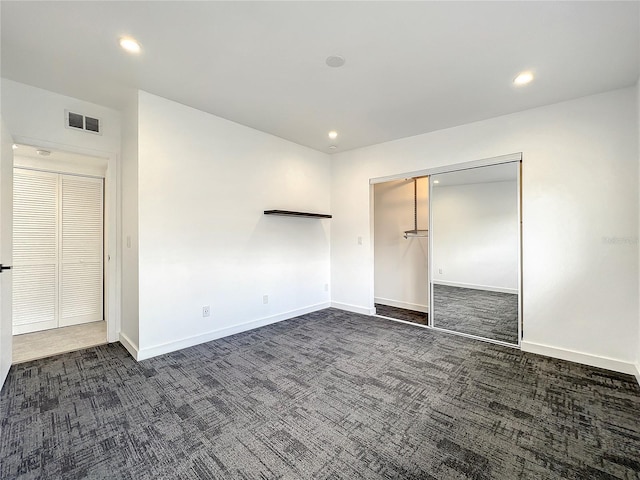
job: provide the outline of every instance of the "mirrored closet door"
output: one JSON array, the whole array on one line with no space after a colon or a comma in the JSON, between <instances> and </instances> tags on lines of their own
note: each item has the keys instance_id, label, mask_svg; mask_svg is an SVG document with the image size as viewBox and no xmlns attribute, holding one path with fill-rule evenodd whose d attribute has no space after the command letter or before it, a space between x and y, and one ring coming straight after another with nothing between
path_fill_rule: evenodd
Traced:
<instances>
[{"instance_id":1,"label":"mirrored closet door","mask_svg":"<svg viewBox=\"0 0 640 480\"><path fill-rule=\"evenodd\" d=\"M520 345L520 162L513 162L430 175L430 297L431 327L511 345Z\"/></svg>"}]
</instances>

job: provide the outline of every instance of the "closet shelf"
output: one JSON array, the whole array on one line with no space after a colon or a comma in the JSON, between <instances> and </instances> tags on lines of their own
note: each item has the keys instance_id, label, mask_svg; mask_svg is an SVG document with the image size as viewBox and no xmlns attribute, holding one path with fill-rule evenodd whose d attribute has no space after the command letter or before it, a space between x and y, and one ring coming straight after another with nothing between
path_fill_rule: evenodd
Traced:
<instances>
[{"instance_id":1,"label":"closet shelf","mask_svg":"<svg viewBox=\"0 0 640 480\"><path fill-rule=\"evenodd\" d=\"M265 210L264 213L266 215L291 216L295 217L318 218L332 218L332 215L327 214L313 213L299 212L295 211L277 210Z\"/></svg>"}]
</instances>

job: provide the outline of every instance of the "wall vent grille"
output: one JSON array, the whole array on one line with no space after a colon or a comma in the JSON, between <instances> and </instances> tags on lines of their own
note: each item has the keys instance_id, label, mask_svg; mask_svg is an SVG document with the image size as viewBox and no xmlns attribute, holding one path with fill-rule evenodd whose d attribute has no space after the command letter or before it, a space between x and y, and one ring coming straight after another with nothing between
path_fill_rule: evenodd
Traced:
<instances>
[{"instance_id":1,"label":"wall vent grille","mask_svg":"<svg viewBox=\"0 0 640 480\"><path fill-rule=\"evenodd\" d=\"M65 128L87 131L85 132L101 135L102 133L102 123L101 119L80 114L65 110Z\"/></svg>"}]
</instances>

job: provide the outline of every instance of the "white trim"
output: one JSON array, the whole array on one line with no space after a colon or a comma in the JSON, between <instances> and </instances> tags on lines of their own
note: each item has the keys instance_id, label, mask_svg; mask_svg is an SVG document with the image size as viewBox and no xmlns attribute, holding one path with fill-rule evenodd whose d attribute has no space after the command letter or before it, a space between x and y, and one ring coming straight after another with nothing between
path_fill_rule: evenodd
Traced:
<instances>
[{"instance_id":1,"label":"white trim","mask_svg":"<svg viewBox=\"0 0 640 480\"><path fill-rule=\"evenodd\" d=\"M522 245L523 239L522 228L523 224L522 211L522 170L523 164L521 160L517 167L517 203L518 225L518 282L517 286L518 302L518 345L521 345L523 333L523 280L523 252Z\"/></svg>"},{"instance_id":2,"label":"white trim","mask_svg":"<svg viewBox=\"0 0 640 480\"><path fill-rule=\"evenodd\" d=\"M331 302L331 307L334 308L350 312L366 315L375 315L376 313L375 308L370 308L353 305L344 303L336 302Z\"/></svg>"},{"instance_id":3,"label":"white trim","mask_svg":"<svg viewBox=\"0 0 640 480\"><path fill-rule=\"evenodd\" d=\"M464 288L470 289L487 291L503 293L514 294L518 294L518 289L509 288L483 285L469 284L464 283L460 282L455 282L438 280L431 283L435 284Z\"/></svg>"},{"instance_id":4,"label":"white trim","mask_svg":"<svg viewBox=\"0 0 640 480\"><path fill-rule=\"evenodd\" d=\"M139 350L136 344L124 333L120 331L119 336L119 340L120 342L135 360L139 360Z\"/></svg>"},{"instance_id":5,"label":"white trim","mask_svg":"<svg viewBox=\"0 0 640 480\"><path fill-rule=\"evenodd\" d=\"M429 178L428 203L428 228L430 233L428 237L428 251L427 255L428 265L427 272L429 308L432 313L428 315L427 322L429 327L434 327L433 314L435 314L434 299L434 287L433 282L434 274L433 249L433 204L432 200L433 188L433 181L431 175Z\"/></svg>"},{"instance_id":6,"label":"white trim","mask_svg":"<svg viewBox=\"0 0 640 480\"><path fill-rule=\"evenodd\" d=\"M95 157L91 155L83 155L79 158L67 155L62 151L56 151L53 157L37 158L31 156L27 154L14 154L14 168L19 168L80 176L105 178L108 165L108 158L100 157Z\"/></svg>"},{"instance_id":7,"label":"white trim","mask_svg":"<svg viewBox=\"0 0 640 480\"><path fill-rule=\"evenodd\" d=\"M437 174L470 169L506 163L522 161L522 152L510 154L495 157L448 165L416 171L374 178L369 179L370 184L376 184L391 181L423 176L429 176Z\"/></svg>"},{"instance_id":8,"label":"white trim","mask_svg":"<svg viewBox=\"0 0 640 480\"><path fill-rule=\"evenodd\" d=\"M640 386L640 364L637 363L633 366L635 367L635 371L634 373L637 381Z\"/></svg>"},{"instance_id":9,"label":"white trim","mask_svg":"<svg viewBox=\"0 0 640 480\"><path fill-rule=\"evenodd\" d=\"M611 358L584 353L536 343L523 340L521 344L521 350L523 351L560 359L568 361L618 372L638 376L638 367L633 363Z\"/></svg>"},{"instance_id":10,"label":"white trim","mask_svg":"<svg viewBox=\"0 0 640 480\"><path fill-rule=\"evenodd\" d=\"M407 302L403 302L385 298L375 297L374 300L375 304L380 304L398 308L406 309L420 312L424 313L428 313L429 309L428 305L416 304Z\"/></svg>"},{"instance_id":11,"label":"white trim","mask_svg":"<svg viewBox=\"0 0 640 480\"><path fill-rule=\"evenodd\" d=\"M185 338L179 340L158 345L139 349L135 358L139 361L186 348L207 342L264 326L330 307L329 301L318 304L255 320L240 324Z\"/></svg>"}]
</instances>

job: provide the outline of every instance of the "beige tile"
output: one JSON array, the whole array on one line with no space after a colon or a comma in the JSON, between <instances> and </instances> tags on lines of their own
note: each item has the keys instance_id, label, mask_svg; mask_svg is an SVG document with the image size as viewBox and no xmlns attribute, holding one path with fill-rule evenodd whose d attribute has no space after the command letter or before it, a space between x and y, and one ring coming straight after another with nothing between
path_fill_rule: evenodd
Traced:
<instances>
[{"instance_id":1,"label":"beige tile","mask_svg":"<svg viewBox=\"0 0 640 480\"><path fill-rule=\"evenodd\" d=\"M84 324L13 336L13 352L12 363L15 364L81 349L107 343L106 321L98 321Z\"/></svg>"}]
</instances>

